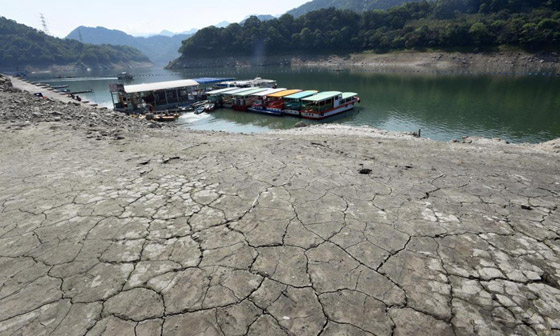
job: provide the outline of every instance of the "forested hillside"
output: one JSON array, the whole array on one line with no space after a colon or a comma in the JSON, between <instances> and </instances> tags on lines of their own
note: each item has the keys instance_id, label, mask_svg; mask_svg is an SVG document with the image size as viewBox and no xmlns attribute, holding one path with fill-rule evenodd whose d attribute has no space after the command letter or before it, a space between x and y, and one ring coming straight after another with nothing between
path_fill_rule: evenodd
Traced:
<instances>
[{"instance_id":1,"label":"forested hillside","mask_svg":"<svg viewBox=\"0 0 560 336\"><path fill-rule=\"evenodd\" d=\"M122 45L132 47L137 49L150 58L150 60L158 64L166 64L178 56L178 50L181 45L181 41L190 37L190 34L179 34L171 36L158 35L147 37L135 37L118 30L113 30L102 27L88 27L80 26L72 31L66 38L80 41L86 43L101 45L101 44Z\"/></svg>"},{"instance_id":2,"label":"forested hillside","mask_svg":"<svg viewBox=\"0 0 560 336\"><path fill-rule=\"evenodd\" d=\"M465 50L490 49L504 45L530 50L557 49L560 45L560 0L440 0L433 2L413 2L385 11L377 10L358 13L348 10L322 9L297 18L290 15L284 15L278 19L262 22L253 17L246 21L244 25L232 24L225 28L210 27L201 30L183 43L181 50L183 57L208 57L230 55L249 56L257 52L269 55L318 54L358 52L367 50L384 51L411 49L422 50L428 48Z\"/></svg>"},{"instance_id":3,"label":"forested hillside","mask_svg":"<svg viewBox=\"0 0 560 336\"><path fill-rule=\"evenodd\" d=\"M32 66L43 67L54 65L65 65L79 63L89 66L108 66L116 64L125 64L131 62L149 62L148 58L136 49L124 46L84 44L73 40L65 40L53 37L35 29L0 16L0 68Z\"/></svg>"},{"instance_id":4,"label":"forested hillside","mask_svg":"<svg viewBox=\"0 0 560 336\"><path fill-rule=\"evenodd\" d=\"M286 13L297 18L309 12L321 9L331 8L340 9L346 9L358 12L379 9L385 10L409 2L419 1L417 0L313 0L291 10Z\"/></svg>"}]
</instances>

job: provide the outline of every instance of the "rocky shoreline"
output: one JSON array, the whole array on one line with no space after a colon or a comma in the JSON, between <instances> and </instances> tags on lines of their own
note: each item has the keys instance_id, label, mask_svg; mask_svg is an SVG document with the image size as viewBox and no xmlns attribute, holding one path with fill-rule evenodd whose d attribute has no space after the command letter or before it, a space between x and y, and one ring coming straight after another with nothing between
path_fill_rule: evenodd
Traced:
<instances>
[{"instance_id":1,"label":"rocky shoreline","mask_svg":"<svg viewBox=\"0 0 560 336\"><path fill-rule=\"evenodd\" d=\"M19 335L489 335L557 335L560 330L560 155L553 151L558 142L538 145L516 145L470 137L459 143L446 143L367 128L311 127L254 135L190 131L167 126L155 129L151 123L107 111L34 96L14 87L0 76L0 271L0 335Z\"/></svg>"},{"instance_id":2,"label":"rocky shoreline","mask_svg":"<svg viewBox=\"0 0 560 336\"><path fill-rule=\"evenodd\" d=\"M396 52L384 54L373 54L369 53L355 54L345 57L332 56L316 61L302 61L295 64L302 66L321 66L338 67L342 66L363 67L384 67L407 68L419 70L465 70L479 72L512 72L523 73L544 71L549 72L560 73L560 60L556 52L543 52L536 54L518 51L463 53L455 52Z\"/></svg>"},{"instance_id":3,"label":"rocky shoreline","mask_svg":"<svg viewBox=\"0 0 560 336\"><path fill-rule=\"evenodd\" d=\"M63 95L29 84L17 79L19 88L13 86L12 82L8 77L0 76L0 125L5 125L9 128L22 128L44 123L62 123L66 126L75 129L86 129L91 136L96 138L103 137L122 138L122 132L139 132L148 128L171 127L169 125L132 118L123 114L104 108L99 108L72 100ZM42 97L34 96L36 92L41 93Z\"/></svg>"},{"instance_id":4,"label":"rocky shoreline","mask_svg":"<svg viewBox=\"0 0 560 336\"><path fill-rule=\"evenodd\" d=\"M556 52L531 53L520 51L486 52L472 53L446 52L418 52L406 51L380 54L368 53L361 53L344 56L330 55L319 56L297 55L246 57L187 58L183 57L170 62L166 69L233 67L267 66L271 65L299 67L324 67L338 69L352 67L381 68L387 67L420 70L464 70L480 72L513 72L524 73L545 71L560 74L560 58Z\"/></svg>"}]
</instances>

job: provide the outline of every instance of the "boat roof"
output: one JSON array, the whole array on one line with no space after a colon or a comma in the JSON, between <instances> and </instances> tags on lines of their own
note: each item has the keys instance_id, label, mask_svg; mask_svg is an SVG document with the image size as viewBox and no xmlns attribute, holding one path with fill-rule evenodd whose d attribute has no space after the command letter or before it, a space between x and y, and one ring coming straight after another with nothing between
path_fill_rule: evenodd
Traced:
<instances>
[{"instance_id":1,"label":"boat roof","mask_svg":"<svg viewBox=\"0 0 560 336\"><path fill-rule=\"evenodd\" d=\"M307 91L303 91L293 94L289 95L283 98L294 99L300 99L305 98L316 94L320 91L314 90L305 90Z\"/></svg>"},{"instance_id":2,"label":"boat roof","mask_svg":"<svg viewBox=\"0 0 560 336\"><path fill-rule=\"evenodd\" d=\"M268 95L268 97L277 98L279 98L294 94L295 93L301 92L301 90L297 89L293 89L291 90L286 90L282 91L272 94Z\"/></svg>"},{"instance_id":3,"label":"boat roof","mask_svg":"<svg viewBox=\"0 0 560 336\"><path fill-rule=\"evenodd\" d=\"M201 84L207 84L216 83L233 80L235 78L224 78L206 77L201 77L203 78L198 78L192 79Z\"/></svg>"},{"instance_id":4,"label":"boat roof","mask_svg":"<svg viewBox=\"0 0 560 336\"><path fill-rule=\"evenodd\" d=\"M149 91L153 91L169 89L197 86L200 84L191 78L186 80L180 80L160 82L129 85L124 85L124 91L127 93L132 93Z\"/></svg>"},{"instance_id":5,"label":"boat roof","mask_svg":"<svg viewBox=\"0 0 560 336\"><path fill-rule=\"evenodd\" d=\"M242 91L242 92L235 93L232 95L237 96L248 96L254 94L258 92L261 92L269 89L265 88L250 88L252 89Z\"/></svg>"},{"instance_id":6,"label":"boat roof","mask_svg":"<svg viewBox=\"0 0 560 336\"><path fill-rule=\"evenodd\" d=\"M304 98L301 100L315 102L324 100L332 98L336 96L341 95L341 92L337 91L328 91L324 92L321 92L315 95L305 98Z\"/></svg>"},{"instance_id":7,"label":"boat roof","mask_svg":"<svg viewBox=\"0 0 560 336\"><path fill-rule=\"evenodd\" d=\"M207 96L208 95L220 94L225 93L229 91L237 90L239 88L233 87L228 87L230 88L226 88L214 90L206 92Z\"/></svg>"},{"instance_id":8,"label":"boat roof","mask_svg":"<svg viewBox=\"0 0 560 336\"><path fill-rule=\"evenodd\" d=\"M221 84L226 85L230 84L235 85L250 85L262 83L276 83L276 80L267 79L263 79L259 77L254 78L256 79L236 80L225 80L220 83Z\"/></svg>"},{"instance_id":9,"label":"boat roof","mask_svg":"<svg viewBox=\"0 0 560 336\"><path fill-rule=\"evenodd\" d=\"M251 81L265 83L275 83L276 81L277 80L267 79L258 78L258 77Z\"/></svg>"},{"instance_id":10,"label":"boat roof","mask_svg":"<svg viewBox=\"0 0 560 336\"><path fill-rule=\"evenodd\" d=\"M255 88L253 87L240 88L234 87L232 91L225 92L224 95L232 95L246 91L252 90Z\"/></svg>"},{"instance_id":11,"label":"boat roof","mask_svg":"<svg viewBox=\"0 0 560 336\"><path fill-rule=\"evenodd\" d=\"M278 88L276 89L269 89L265 91L254 94L254 96L264 97L265 96L282 91L284 91L287 89L285 88Z\"/></svg>"},{"instance_id":12,"label":"boat roof","mask_svg":"<svg viewBox=\"0 0 560 336\"><path fill-rule=\"evenodd\" d=\"M343 92L342 95L342 99L350 98L351 97L356 96L359 94L352 92Z\"/></svg>"}]
</instances>

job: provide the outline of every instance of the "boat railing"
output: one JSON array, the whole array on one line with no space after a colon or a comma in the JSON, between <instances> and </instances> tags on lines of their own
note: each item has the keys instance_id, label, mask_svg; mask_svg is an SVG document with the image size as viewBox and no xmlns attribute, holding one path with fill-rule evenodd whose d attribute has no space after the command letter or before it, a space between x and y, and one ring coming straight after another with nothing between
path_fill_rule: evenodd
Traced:
<instances>
[{"instance_id":1,"label":"boat railing","mask_svg":"<svg viewBox=\"0 0 560 336\"><path fill-rule=\"evenodd\" d=\"M289 102L285 102L285 108L291 110L299 110L301 107L301 103L300 103L296 101L291 101Z\"/></svg>"},{"instance_id":2,"label":"boat railing","mask_svg":"<svg viewBox=\"0 0 560 336\"><path fill-rule=\"evenodd\" d=\"M275 100L277 101L270 102L268 105L268 107L273 108L283 108L284 104L285 103L281 100Z\"/></svg>"}]
</instances>

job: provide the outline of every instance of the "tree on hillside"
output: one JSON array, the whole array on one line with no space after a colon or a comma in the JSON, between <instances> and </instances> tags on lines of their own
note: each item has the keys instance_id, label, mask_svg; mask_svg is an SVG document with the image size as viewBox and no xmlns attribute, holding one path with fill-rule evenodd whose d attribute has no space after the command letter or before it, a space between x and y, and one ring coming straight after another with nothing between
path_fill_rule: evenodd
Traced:
<instances>
[{"instance_id":1,"label":"tree on hillside","mask_svg":"<svg viewBox=\"0 0 560 336\"><path fill-rule=\"evenodd\" d=\"M277 19L262 22L256 17L249 18L244 25L233 24L225 28L210 27L203 29L184 42L180 51L184 57L209 57L225 55L251 55L258 50L265 53L284 54L305 53L314 54L358 52L365 50L388 50L438 48L489 48L504 44L528 49L549 48L558 48L560 43L560 12L557 7L560 0L439 0L433 1L411 2L385 11L375 10L361 13L331 8L317 10L296 18L286 14Z\"/></svg>"}]
</instances>

